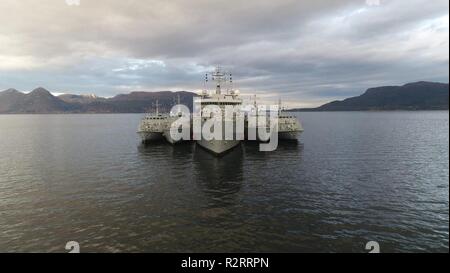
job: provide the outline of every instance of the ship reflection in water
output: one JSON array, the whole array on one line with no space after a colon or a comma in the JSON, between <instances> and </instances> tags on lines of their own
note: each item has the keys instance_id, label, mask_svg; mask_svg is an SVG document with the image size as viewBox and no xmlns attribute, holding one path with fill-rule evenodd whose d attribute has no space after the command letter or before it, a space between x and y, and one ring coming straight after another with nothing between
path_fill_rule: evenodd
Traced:
<instances>
[{"instance_id":1,"label":"ship reflection in water","mask_svg":"<svg viewBox=\"0 0 450 273\"><path fill-rule=\"evenodd\" d=\"M174 145L170 145L162 140L149 143L143 143L139 145L138 149L143 158L153 159L159 156L163 153L171 156L169 160L178 161L190 158L192 166L192 173L186 174L191 177L202 191L214 200L217 201L228 195L238 193L242 186L244 179L244 162L247 157L252 158L258 158L262 163L265 159L269 161L273 156L277 157L282 154L285 158L294 157L298 160L300 159L300 151L303 146L300 142L295 140L286 141L280 142L276 152L271 152L265 153L259 151L259 142L245 142L220 157L207 151L194 142L185 142ZM182 179L188 178L183 176ZM275 155L278 151L279 155Z\"/></svg>"},{"instance_id":2,"label":"ship reflection in water","mask_svg":"<svg viewBox=\"0 0 450 273\"><path fill-rule=\"evenodd\" d=\"M241 189L243 181L243 154L242 147L237 147L230 151L224 157L218 157L205 150L198 146L195 146L194 162L194 167L195 171L198 175L197 182L199 188L212 199L217 201L221 201L221 198L226 198L227 195L236 193Z\"/></svg>"},{"instance_id":3,"label":"ship reflection in water","mask_svg":"<svg viewBox=\"0 0 450 273\"><path fill-rule=\"evenodd\" d=\"M195 180L200 188L206 193L216 193L220 196L238 192L244 179L243 172L244 161L246 157L258 157L260 161L265 158L270 159L271 154L276 152L264 153L259 151L259 143L255 142L247 142L242 144L220 157L207 151L193 142L185 142L174 145L170 145L162 140L156 142L140 144L138 148L139 152L143 158L153 161L155 157L159 157L162 153L169 156L169 160L177 161L190 159L192 166L192 173L187 174ZM299 151L303 145L297 141L285 141L279 144L278 151L285 156L300 156ZM184 175L182 178L187 179Z\"/></svg>"}]
</instances>

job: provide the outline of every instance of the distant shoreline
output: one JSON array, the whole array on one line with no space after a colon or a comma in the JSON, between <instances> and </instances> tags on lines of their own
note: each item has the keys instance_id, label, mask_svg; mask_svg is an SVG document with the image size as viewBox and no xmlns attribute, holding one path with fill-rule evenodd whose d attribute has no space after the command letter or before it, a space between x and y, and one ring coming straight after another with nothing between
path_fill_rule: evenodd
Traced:
<instances>
[{"instance_id":1,"label":"distant shoreline","mask_svg":"<svg viewBox=\"0 0 450 273\"><path fill-rule=\"evenodd\" d=\"M193 105L193 98L197 95L193 92L181 91L175 92L169 91L151 92L137 91L126 94L120 94L111 98L103 98L92 95L88 96L67 94L56 97L40 86L30 93L25 94L15 89L10 89L0 92L0 114L103 114L134 113L138 114L155 112L157 104L161 112L168 112L173 106L176 100L192 109ZM316 108L294 108L285 111L294 112L312 112L387 111L428 111L449 110L449 83L426 82L422 81L398 86L384 86L367 89L363 94L338 101L332 101Z\"/></svg>"},{"instance_id":2,"label":"distant shoreline","mask_svg":"<svg viewBox=\"0 0 450 273\"><path fill-rule=\"evenodd\" d=\"M289 109L285 112L298 113L322 113L345 112L352 112L350 113L363 112L377 113L384 112L439 112L439 111L448 113L449 109L431 109L409 110L404 110L400 109L396 110L343 110L339 111L313 110L310 111L306 110L301 110ZM132 112L122 112L124 113L116 112L94 113L95 112L85 113L75 113L63 112L61 113L0 113L0 116L10 116L45 115L49 116L54 115L120 115L143 114L150 114L153 112L138 112L140 113Z\"/></svg>"},{"instance_id":3,"label":"distant shoreline","mask_svg":"<svg viewBox=\"0 0 450 273\"><path fill-rule=\"evenodd\" d=\"M401 86L386 86L371 88L367 89L364 93L358 96L348 98L343 100L330 102L316 108L295 108L290 110L294 111L307 112L334 111L398 111L445 110L449 109L449 83L441 83L420 81L420 82L409 83Z\"/></svg>"}]
</instances>

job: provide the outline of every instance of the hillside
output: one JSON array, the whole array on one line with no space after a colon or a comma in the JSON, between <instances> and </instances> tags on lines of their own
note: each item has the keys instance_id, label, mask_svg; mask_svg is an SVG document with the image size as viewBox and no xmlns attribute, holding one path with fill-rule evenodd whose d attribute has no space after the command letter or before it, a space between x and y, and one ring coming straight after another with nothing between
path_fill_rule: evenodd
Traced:
<instances>
[{"instance_id":1,"label":"hillside","mask_svg":"<svg viewBox=\"0 0 450 273\"><path fill-rule=\"evenodd\" d=\"M129 94L121 94L111 98L104 98L91 95L81 95L65 94L57 97L53 95L47 90L43 88L38 88L27 94L22 93L14 89L10 89L0 92L0 114L34 113L38 114L61 113L139 113L155 111L157 99L161 111L169 111L177 101L178 95L180 98L180 102L192 108L192 98L196 94L189 92L172 92L168 91L156 92L133 92Z\"/></svg>"},{"instance_id":2,"label":"hillside","mask_svg":"<svg viewBox=\"0 0 450 273\"><path fill-rule=\"evenodd\" d=\"M307 109L293 109L300 111L357 111L380 110L449 110L449 84L430 82L417 82L403 85L404 86L389 86L370 88L366 92L359 96L353 97L340 101L334 101L323 105L317 108Z\"/></svg>"}]
</instances>

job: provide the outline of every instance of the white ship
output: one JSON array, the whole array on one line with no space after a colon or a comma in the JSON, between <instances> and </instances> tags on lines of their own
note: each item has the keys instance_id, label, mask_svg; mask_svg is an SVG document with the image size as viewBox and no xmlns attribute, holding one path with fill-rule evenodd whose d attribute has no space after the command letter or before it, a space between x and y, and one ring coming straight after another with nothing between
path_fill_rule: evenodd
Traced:
<instances>
[{"instance_id":1,"label":"white ship","mask_svg":"<svg viewBox=\"0 0 450 273\"><path fill-rule=\"evenodd\" d=\"M170 144L175 144L181 141L173 139L170 133L170 129L172 124L180 117L178 116L173 116L169 114L164 113L164 114L159 113L159 105L157 99L156 104L156 113L145 116L142 120L139 126L137 133L140 135L143 142L148 142L157 140L166 139ZM179 103L179 96L178 98L178 105Z\"/></svg>"},{"instance_id":2,"label":"white ship","mask_svg":"<svg viewBox=\"0 0 450 273\"><path fill-rule=\"evenodd\" d=\"M236 121L235 117L227 117L225 114L225 105L239 106L242 105L242 100L239 96L238 92L235 92L232 87L232 76L220 70L218 66L215 71L211 74L213 82L215 80L216 85L215 93L209 94L206 88L201 97L201 109L208 105L216 105L221 109L222 121L222 136L220 140L213 139L211 140L207 140L203 138L197 141L198 145L218 155L222 154L239 145L241 140L237 139L235 133L232 140L225 140L225 124L228 122L232 122L234 129L235 127ZM228 80L228 75L229 77L230 86L224 95L222 93L221 84ZM201 123L202 127L208 118L202 117ZM207 75L206 82L208 82L208 73Z\"/></svg>"},{"instance_id":3,"label":"white ship","mask_svg":"<svg viewBox=\"0 0 450 273\"><path fill-rule=\"evenodd\" d=\"M281 104L281 100L279 100L278 107L278 140L298 140L300 134L304 131L302 126L300 122L296 116L286 113L283 108ZM246 130L247 136L246 140L248 140L248 133L250 129L256 132L256 139L254 139L258 141L262 141L259 135L254 127L249 127L249 121L248 123L249 116L255 116L256 114L255 110L251 112L247 113L245 125L246 125ZM267 116L267 124L266 128L259 128L267 131L270 126L270 120ZM256 100L256 95L254 98L253 105L254 109L257 109L258 107ZM266 114L269 116L269 113Z\"/></svg>"},{"instance_id":4,"label":"white ship","mask_svg":"<svg viewBox=\"0 0 450 273\"><path fill-rule=\"evenodd\" d=\"M256 128L249 128L249 116L254 116L258 107L255 98L252 112L246 112L245 107L241 108L243 101L238 92L233 89L232 75L221 71L219 66L214 72L206 75L206 85L208 82L208 75L212 75L212 79L215 83L215 90L211 95L208 91L206 86L200 97L200 105L196 102L198 109L202 110L209 105L216 106L220 110L222 130L221 135L218 139L205 139L203 135L196 142L200 146L215 154L219 155L224 153L239 145L241 140L250 140L248 136L249 131L257 132ZM180 118L182 114L176 115L167 113L163 114L159 113L158 100L156 103L156 113L148 115L142 120L139 126L138 133L144 142L163 139L172 144L182 141L173 139L170 132L172 124ZM280 100L278 110L278 138L281 140L297 140L303 131L300 121L294 116L283 111ZM241 113L245 113L243 122L245 137L237 137L236 130L239 126L236 125L238 121L237 116ZM233 124L233 138L229 140L225 138L225 124ZM225 109L227 105L240 109L238 115L227 116ZM198 117L198 113L194 113L191 117L189 127L191 128L190 135L193 136L193 118ZM205 123L209 121L211 117L202 116L200 124L202 129ZM266 128L261 129L267 131L270 127L270 118ZM262 141L257 133L256 138L251 140ZM226 87L224 92L222 92L222 84ZM180 101L178 97L178 105L180 105ZM229 81L229 85L225 84Z\"/></svg>"},{"instance_id":5,"label":"white ship","mask_svg":"<svg viewBox=\"0 0 450 273\"><path fill-rule=\"evenodd\" d=\"M169 116L165 114L159 114L159 105L157 100L156 102L156 113L145 116L142 120L140 124L137 132L140 136L143 142L159 140L163 138L163 134L167 126Z\"/></svg>"},{"instance_id":6,"label":"white ship","mask_svg":"<svg viewBox=\"0 0 450 273\"><path fill-rule=\"evenodd\" d=\"M303 131L303 128L298 118L293 115L290 115L284 112L281 103L281 99L279 102L279 114L278 121L279 125L278 132L278 136L280 140L298 140L299 136Z\"/></svg>"}]
</instances>

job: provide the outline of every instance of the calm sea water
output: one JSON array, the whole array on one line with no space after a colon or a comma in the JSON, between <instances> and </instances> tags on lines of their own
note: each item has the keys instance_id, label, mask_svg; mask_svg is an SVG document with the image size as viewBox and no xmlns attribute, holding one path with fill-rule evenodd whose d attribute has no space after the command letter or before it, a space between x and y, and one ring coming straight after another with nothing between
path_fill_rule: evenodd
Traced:
<instances>
[{"instance_id":1,"label":"calm sea water","mask_svg":"<svg viewBox=\"0 0 450 273\"><path fill-rule=\"evenodd\" d=\"M142 115L0 115L0 252L65 252L66 241L80 242L81 252L365 252L365 243L374 240L380 244L382 252L449 252L449 112L408 112L300 113L300 118L306 130L298 142L281 143L277 152L260 153L256 144L246 144L222 158L217 158L190 143L173 146L163 143L142 145L135 132Z\"/></svg>"}]
</instances>

